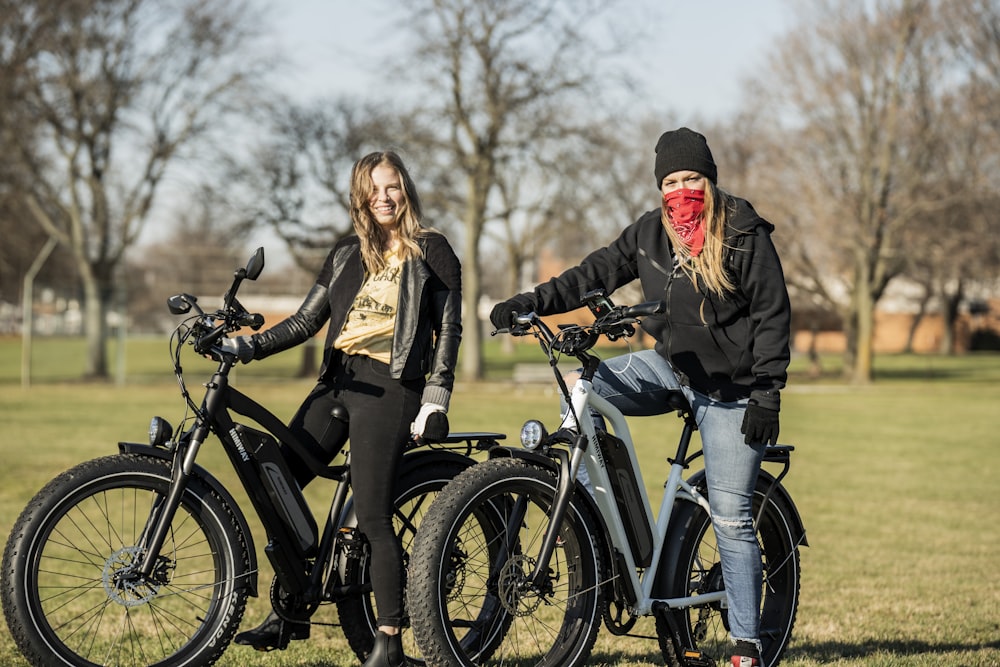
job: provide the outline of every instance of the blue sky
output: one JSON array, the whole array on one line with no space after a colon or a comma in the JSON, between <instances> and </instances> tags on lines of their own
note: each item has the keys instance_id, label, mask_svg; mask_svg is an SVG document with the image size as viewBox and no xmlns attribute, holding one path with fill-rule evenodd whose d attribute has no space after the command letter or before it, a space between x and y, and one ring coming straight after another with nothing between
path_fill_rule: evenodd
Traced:
<instances>
[{"instance_id":1,"label":"blue sky","mask_svg":"<svg viewBox=\"0 0 1000 667\"><path fill-rule=\"evenodd\" d=\"M655 0L644 4L648 11L631 13L663 36L638 46L628 55L635 76L645 79L650 87L649 103L676 113L681 123L695 116L714 120L738 109L740 82L764 62L767 52L793 21L791 0ZM397 18L390 13L392 3L355 0L286 0L274 11L275 38L295 62L285 77L287 90L303 100L345 94L367 95L367 87L393 85L390 77L373 76L367 66L379 62L386 48L391 49ZM698 77L677 78L692 71L695 62L704 74ZM683 94L676 94L679 81L683 87Z\"/></svg>"}]
</instances>

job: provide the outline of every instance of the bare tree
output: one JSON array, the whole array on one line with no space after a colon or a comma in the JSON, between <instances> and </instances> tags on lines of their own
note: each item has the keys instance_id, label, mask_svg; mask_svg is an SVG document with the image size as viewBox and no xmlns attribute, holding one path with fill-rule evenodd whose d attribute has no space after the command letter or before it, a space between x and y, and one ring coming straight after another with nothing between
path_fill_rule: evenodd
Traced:
<instances>
[{"instance_id":1,"label":"bare tree","mask_svg":"<svg viewBox=\"0 0 1000 667\"><path fill-rule=\"evenodd\" d=\"M772 164L783 166L775 184L787 195L793 188L796 195L774 204L798 235L794 244L796 275L790 280L798 288L820 296L841 312L848 340L848 357L845 368L855 382L866 383L872 379L874 311L890 282L905 270L903 232L914 219L927 211L921 196L934 142L925 140L927 97L933 94L928 52L936 43L923 32L929 24L929 4L923 0L878 1L872 9L850 2L826 2L815 16L789 36L776 57L768 89L773 92L785 127L773 139Z\"/></svg>"},{"instance_id":2,"label":"bare tree","mask_svg":"<svg viewBox=\"0 0 1000 667\"><path fill-rule=\"evenodd\" d=\"M303 105L281 102L272 104L267 123L247 155L231 155L226 172L233 204L242 211L245 230L265 228L273 231L286 245L297 265L313 273L317 272L328 251L342 237L353 232L350 216L350 173L353 163L366 152L396 147L400 137L387 138L396 121L375 109L344 100L320 100Z\"/></svg>"},{"instance_id":3,"label":"bare tree","mask_svg":"<svg viewBox=\"0 0 1000 667\"><path fill-rule=\"evenodd\" d=\"M525 273L543 247L550 246L558 257L573 263L598 247L611 241L623 228L656 203L656 190L652 173L652 139L644 138L630 126L619 129L605 118L581 126L577 134L551 143L545 150L527 152L503 163L497 173L495 214L483 232L490 245L503 250L501 264L504 276L493 296L508 297L538 278Z\"/></svg>"},{"instance_id":4,"label":"bare tree","mask_svg":"<svg viewBox=\"0 0 1000 667\"><path fill-rule=\"evenodd\" d=\"M568 110L585 104L582 95L599 70L594 61L600 53L584 31L606 15L612 3L517 0L422 0L410 4L408 23L419 37L415 60L427 75L426 86L439 93L425 103L434 120L427 125L439 128L441 164L458 175L460 181L454 217L462 223L462 240L464 333L462 351L462 373L468 380L482 377L482 333L478 310L482 293L480 255L483 233L489 221L504 218L496 213L512 200L500 201L500 169L519 163L519 156L544 150L548 142L571 136L578 121Z\"/></svg>"},{"instance_id":5,"label":"bare tree","mask_svg":"<svg viewBox=\"0 0 1000 667\"><path fill-rule=\"evenodd\" d=\"M958 304L966 297L978 298L993 291L1000 277L1000 225L996 213L1000 190L996 175L1000 170L1000 122L996 110L1000 104L1000 3L996 0L942 0L938 9L938 22L944 29L952 65L951 74L959 83L947 102L950 113L945 132L947 139L940 163L954 183L958 198L941 198L948 202L946 242L935 246L940 261L933 266L936 288L942 295L942 311L947 327L947 335L942 342L942 351L952 351Z\"/></svg>"},{"instance_id":6,"label":"bare tree","mask_svg":"<svg viewBox=\"0 0 1000 667\"><path fill-rule=\"evenodd\" d=\"M128 258L128 310L133 330L152 332L169 331L177 322L167 311L166 300L172 294L184 292L200 296L220 296L231 282L234 269L244 264L249 252L244 242L245 237L234 232L237 220L221 193L205 184L193 194L188 205L162 240L144 246L141 260L135 257Z\"/></svg>"},{"instance_id":7,"label":"bare tree","mask_svg":"<svg viewBox=\"0 0 1000 667\"><path fill-rule=\"evenodd\" d=\"M88 348L86 374L102 379L108 376L105 348L107 317L123 258L155 211L156 197L171 166L204 145L199 140L238 106L239 98L264 68L263 62L245 48L253 39L257 19L251 3L241 0L70 0L60 3L5 0L2 5L4 36L21 40L24 58L4 64L4 75L15 79L19 105L39 121L38 131L29 141L17 142L6 157L31 179L22 199L36 222L71 253L83 287Z\"/></svg>"},{"instance_id":8,"label":"bare tree","mask_svg":"<svg viewBox=\"0 0 1000 667\"><path fill-rule=\"evenodd\" d=\"M19 101L23 98L21 75L27 65L36 36L29 25L18 31L8 19L11 8L6 2L0 2L0 107L3 111L0 127L0 153L6 157L0 163L0 238L5 239L0 245L0 301L18 303L22 295L23 278L46 243L47 234L33 222L22 195L31 179L9 156L16 154L18 145L30 145L37 140L42 122ZM49 256L38 275L40 283L62 283L71 290L76 287L68 254L64 251L56 251Z\"/></svg>"}]
</instances>

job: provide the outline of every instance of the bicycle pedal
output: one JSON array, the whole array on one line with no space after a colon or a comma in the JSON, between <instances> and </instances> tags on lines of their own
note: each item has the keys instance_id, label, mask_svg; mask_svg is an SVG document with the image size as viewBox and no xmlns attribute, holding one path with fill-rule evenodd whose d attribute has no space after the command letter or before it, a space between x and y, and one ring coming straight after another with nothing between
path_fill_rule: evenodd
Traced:
<instances>
[{"instance_id":1,"label":"bicycle pedal","mask_svg":"<svg viewBox=\"0 0 1000 667\"><path fill-rule=\"evenodd\" d=\"M715 667L716 663L708 658L702 652L692 649L685 649L682 653L682 663L688 667Z\"/></svg>"}]
</instances>

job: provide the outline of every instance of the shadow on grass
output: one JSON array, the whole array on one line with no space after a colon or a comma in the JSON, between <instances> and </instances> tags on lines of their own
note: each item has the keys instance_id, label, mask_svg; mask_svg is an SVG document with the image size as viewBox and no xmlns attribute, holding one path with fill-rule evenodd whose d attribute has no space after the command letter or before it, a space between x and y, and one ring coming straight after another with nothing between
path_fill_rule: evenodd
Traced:
<instances>
[{"instance_id":1,"label":"shadow on grass","mask_svg":"<svg viewBox=\"0 0 1000 667\"><path fill-rule=\"evenodd\" d=\"M838 642L810 642L794 641L783 657L783 663L798 661L822 664L845 660L865 664L883 664L883 661L869 663L866 659L872 659L877 655L901 658L920 656L943 656L989 650L1000 650L1000 640L982 643L930 643L917 640L871 640L858 643ZM610 651L606 650L594 650L587 661L588 667L611 667L621 665L664 665L663 658L655 640L635 650ZM343 657L346 662L339 660L333 663L328 658L310 657L297 657L293 663L298 667L328 667L332 664L354 664L353 657ZM960 663L946 660L941 664L984 665L995 663ZM506 664L522 667L517 661ZM529 667L529 663L522 666Z\"/></svg>"},{"instance_id":2,"label":"shadow on grass","mask_svg":"<svg viewBox=\"0 0 1000 667\"><path fill-rule=\"evenodd\" d=\"M794 641L783 656L783 662L799 660L824 664L841 660L862 660L877 655L890 655L902 658L909 656L927 656L972 653L985 650L1000 651L1000 639L991 642L947 643L935 643L906 639L900 640L874 640L857 643L839 642L810 642ZM642 664L663 665L663 657L654 640L649 651L593 651L587 663L591 667L627 664ZM960 664L950 662L946 664Z\"/></svg>"},{"instance_id":3,"label":"shadow on grass","mask_svg":"<svg viewBox=\"0 0 1000 667\"><path fill-rule=\"evenodd\" d=\"M891 369L876 369L874 373L874 382L885 381L909 381L932 380L972 383L995 384L998 378L996 373L989 373L979 369L967 368L895 368Z\"/></svg>"},{"instance_id":4,"label":"shadow on grass","mask_svg":"<svg viewBox=\"0 0 1000 667\"><path fill-rule=\"evenodd\" d=\"M637 664L664 665L664 659L655 640L649 644L650 650L646 651L637 650L625 651L594 650L587 661L588 667L601 667L628 664L628 665ZM633 640L631 635L628 639L630 644Z\"/></svg>"},{"instance_id":5,"label":"shadow on grass","mask_svg":"<svg viewBox=\"0 0 1000 667\"><path fill-rule=\"evenodd\" d=\"M1000 640L976 643L931 643L914 639L910 640L899 639L895 640L869 640L858 643L838 642L793 642L786 652L784 660L798 659L815 661L821 664L846 659L859 659L878 654L887 654L900 657L924 655L941 655L979 651L987 649L1000 650Z\"/></svg>"}]
</instances>

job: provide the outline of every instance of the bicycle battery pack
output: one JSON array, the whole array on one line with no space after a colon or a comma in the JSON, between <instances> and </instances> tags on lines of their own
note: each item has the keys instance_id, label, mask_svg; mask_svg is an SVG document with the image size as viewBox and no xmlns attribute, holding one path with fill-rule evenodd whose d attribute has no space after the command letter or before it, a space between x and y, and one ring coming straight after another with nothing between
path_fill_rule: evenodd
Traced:
<instances>
[{"instance_id":1,"label":"bicycle battery pack","mask_svg":"<svg viewBox=\"0 0 1000 667\"><path fill-rule=\"evenodd\" d=\"M643 500L625 442L614 436L602 431L598 431L598 441L601 452L608 469L612 489L619 512L623 520L627 538L637 565L641 567L649 567L652 561L653 543L653 536L643 511Z\"/></svg>"},{"instance_id":2,"label":"bicycle battery pack","mask_svg":"<svg viewBox=\"0 0 1000 667\"><path fill-rule=\"evenodd\" d=\"M315 520L300 490L292 487L295 483L275 438L269 433L257 430L241 424L236 424L235 429L247 450L251 452L257 464L258 474L264 489L297 543L295 546L304 554L310 552L316 545L318 530Z\"/></svg>"}]
</instances>

